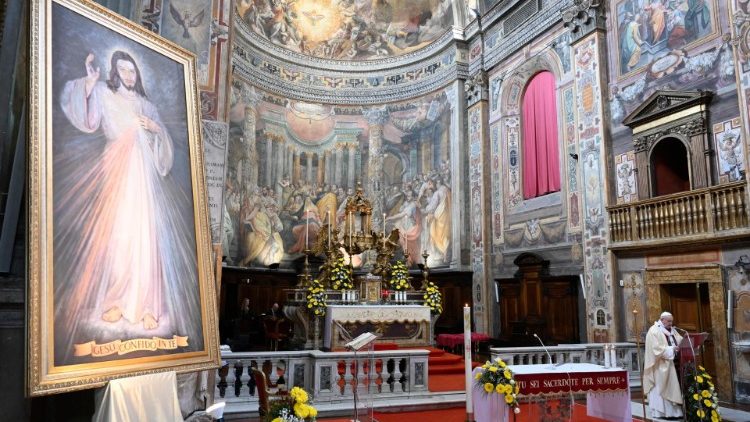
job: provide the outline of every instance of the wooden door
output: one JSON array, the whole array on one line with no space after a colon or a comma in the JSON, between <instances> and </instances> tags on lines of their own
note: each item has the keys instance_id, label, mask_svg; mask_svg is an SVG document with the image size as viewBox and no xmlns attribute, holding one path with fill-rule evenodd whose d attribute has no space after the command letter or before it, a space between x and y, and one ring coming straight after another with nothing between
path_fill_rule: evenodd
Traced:
<instances>
[{"instance_id":1,"label":"wooden door","mask_svg":"<svg viewBox=\"0 0 750 422\"><path fill-rule=\"evenodd\" d=\"M667 309L674 316L674 324L678 327L692 333L706 332L710 335L702 347L696 352L700 354L697 358L698 364L704 366L710 374L715 374L715 366L714 349L715 345L710 315L710 305L708 287L708 283L682 283L678 284L662 285L662 301L663 309Z\"/></svg>"},{"instance_id":2,"label":"wooden door","mask_svg":"<svg viewBox=\"0 0 750 422\"><path fill-rule=\"evenodd\" d=\"M577 290L578 277L565 277L543 282L543 303L546 326L545 340L552 344L571 343L577 343L579 340L578 329L578 303Z\"/></svg>"},{"instance_id":3,"label":"wooden door","mask_svg":"<svg viewBox=\"0 0 750 422\"><path fill-rule=\"evenodd\" d=\"M524 316L521 309L521 286L516 280L510 280L506 282L501 281L499 287L499 293L500 299L499 303L500 321L500 333L499 337L504 340L508 341L512 338L514 326L517 326Z\"/></svg>"}]
</instances>

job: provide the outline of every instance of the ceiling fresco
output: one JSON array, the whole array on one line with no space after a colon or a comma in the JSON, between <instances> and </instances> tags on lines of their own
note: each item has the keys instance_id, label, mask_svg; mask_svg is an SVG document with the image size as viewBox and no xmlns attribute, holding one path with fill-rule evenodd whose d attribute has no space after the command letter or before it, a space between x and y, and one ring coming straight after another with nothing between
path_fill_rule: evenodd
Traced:
<instances>
[{"instance_id":1,"label":"ceiling fresco","mask_svg":"<svg viewBox=\"0 0 750 422\"><path fill-rule=\"evenodd\" d=\"M321 58L345 60L368 60L400 55L420 49L438 38L453 25L452 0L237 0L237 12L253 31L271 42L293 51Z\"/></svg>"}]
</instances>

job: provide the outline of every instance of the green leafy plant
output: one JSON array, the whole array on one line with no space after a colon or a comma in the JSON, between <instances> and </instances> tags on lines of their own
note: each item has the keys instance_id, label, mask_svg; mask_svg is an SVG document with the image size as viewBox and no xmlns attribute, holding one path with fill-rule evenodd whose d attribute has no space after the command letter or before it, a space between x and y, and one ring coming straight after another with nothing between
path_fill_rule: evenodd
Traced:
<instances>
[{"instance_id":1,"label":"green leafy plant","mask_svg":"<svg viewBox=\"0 0 750 422\"><path fill-rule=\"evenodd\" d=\"M408 270L406 266L403 261L397 261L391 266L389 283L392 289L399 291L406 290L410 288L411 286L409 282L409 275Z\"/></svg>"},{"instance_id":2,"label":"green leafy plant","mask_svg":"<svg viewBox=\"0 0 750 422\"><path fill-rule=\"evenodd\" d=\"M699 366L694 371L692 367L687 369L684 382L687 387L685 391L685 405L686 411L685 420L689 422L718 422L722 420L718 407L718 399L711 376L707 373L704 367Z\"/></svg>"},{"instance_id":3,"label":"green leafy plant","mask_svg":"<svg viewBox=\"0 0 750 422\"><path fill-rule=\"evenodd\" d=\"M310 285L307 289L306 302L307 300L307 308L316 316L321 316L325 315L327 305L323 285L321 281L317 279L313 279Z\"/></svg>"},{"instance_id":4,"label":"green leafy plant","mask_svg":"<svg viewBox=\"0 0 750 422\"><path fill-rule=\"evenodd\" d=\"M493 361L487 361L475 375L475 379L478 384L486 394L497 394L502 395L506 404L513 408L514 413L520 413L520 409L517 397L519 390L519 386L515 381L513 373L502 359L497 358Z\"/></svg>"},{"instance_id":5,"label":"green leafy plant","mask_svg":"<svg viewBox=\"0 0 750 422\"><path fill-rule=\"evenodd\" d=\"M423 296L424 300L424 305L430 307L431 313L436 314L441 314L443 310L442 305L442 295L439 289L435 283L431 281L428 281L425 292Z\"/></svg>"}]
</instances>

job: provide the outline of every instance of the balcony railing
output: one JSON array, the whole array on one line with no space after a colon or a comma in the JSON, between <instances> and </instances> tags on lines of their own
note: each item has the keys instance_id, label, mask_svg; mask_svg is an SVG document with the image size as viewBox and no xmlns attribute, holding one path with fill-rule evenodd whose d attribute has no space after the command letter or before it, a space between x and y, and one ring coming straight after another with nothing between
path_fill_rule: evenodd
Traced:
<instances>
[{"instance_id":1,"label":"balcony railing","mask_svg":"<svg viewBox=\"0 0 750 422\"><path fill-rule=\"evenodd\" d=\"M689 191L616 206L608 207L610 219L609 225L612 249L647 246L654 244L665 244L702 239L723 239L750 234L747 211L746 182L741 181L707 188Z\"/></svg>"}]
</instances>

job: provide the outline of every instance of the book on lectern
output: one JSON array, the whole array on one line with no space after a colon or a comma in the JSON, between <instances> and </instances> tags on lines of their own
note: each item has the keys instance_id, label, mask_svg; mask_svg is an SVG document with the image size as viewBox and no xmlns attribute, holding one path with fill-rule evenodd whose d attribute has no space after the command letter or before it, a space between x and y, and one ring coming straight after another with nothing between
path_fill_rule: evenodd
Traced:
<instances>
[{"instance_id":1,"label":"book on lectern","mask_svg":"<svg viewBox=\"0 0 750 422\"><path fill-rule=\"evenodd\" d=\"M350 350L357 351L373 342L377 337L376 335L370 332L367 332L360 335L345 345L346 349Z\"/></svg>"}]
</instances>

